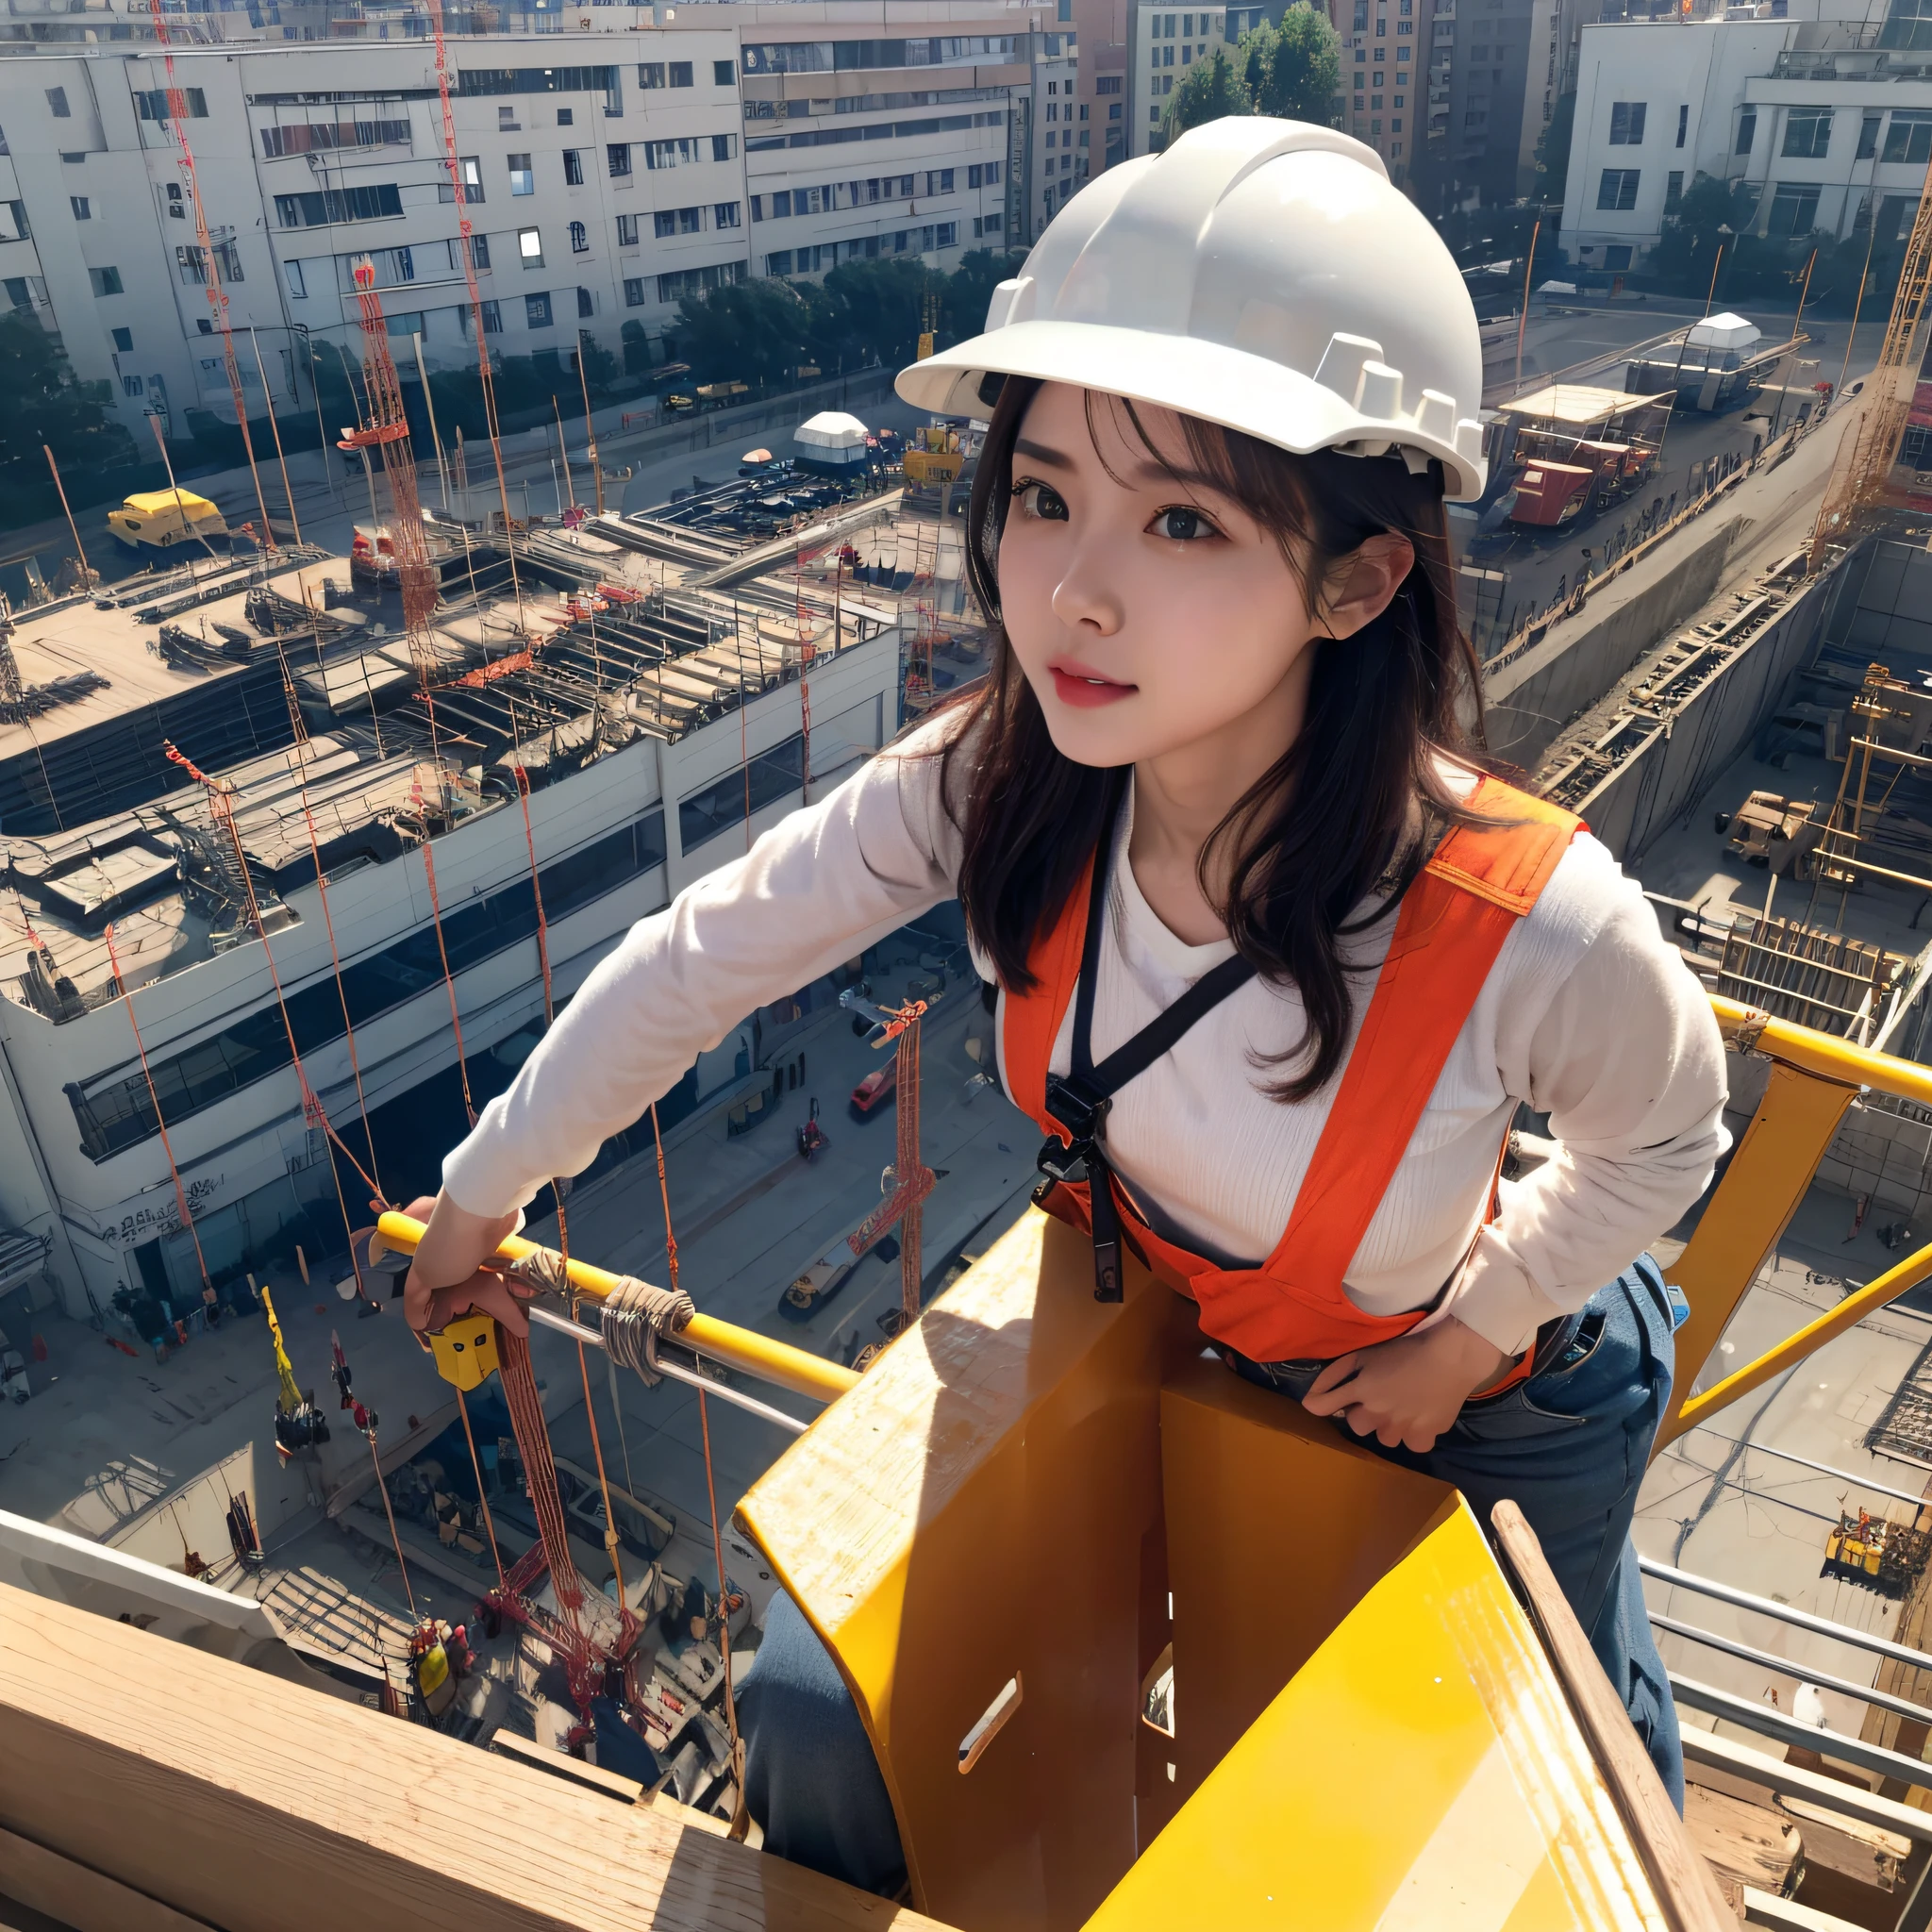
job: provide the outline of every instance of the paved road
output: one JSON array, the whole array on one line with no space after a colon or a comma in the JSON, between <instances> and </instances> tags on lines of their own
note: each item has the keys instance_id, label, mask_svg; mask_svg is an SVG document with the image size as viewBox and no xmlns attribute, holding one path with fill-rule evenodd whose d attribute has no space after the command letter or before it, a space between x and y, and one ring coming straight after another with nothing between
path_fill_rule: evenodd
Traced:
<instances>
[{"instance_id":1,"label":"paved road","mask_svg":"<svg viewBox=\"0 0 1932 1932\"><path fill-rule=\"evenodd\" d=\"M1656 499L1676 495L1680 507L1690 499L1693 472L1725 457L1748 458L1757 440L1767 440L1777 397L1769 391L1745 409L1717 416L1677 411L1668 425L1658 475L1636 503L1555 533L1504 527L1501 548L1486 542L1479 559L1484 567L1505 574L1496 609L1505 633L1515 615L1544 608L1562 591L1574 587L1589 549L1599 566L1608 543ZM1628 349L1686 320L1648 306L1639 309L1532 318L1525 340L1524 389L1535 389L1557 375L1622 391ZM1805 358L1819 365L1789 373L1793 398L1821 377L1836 382L1843 366L1849 324L1837 318L1815 324L1807 319ZM1861 326L1849 381L1869 373L1878 346L1878 331ZM1789 335L1792 314L1753 309L1742 311L1772 338ZM1459 558L1465 555L1477 524L1465 514L1451 515L1452 539Z\"/></svg>"}]
</instances>

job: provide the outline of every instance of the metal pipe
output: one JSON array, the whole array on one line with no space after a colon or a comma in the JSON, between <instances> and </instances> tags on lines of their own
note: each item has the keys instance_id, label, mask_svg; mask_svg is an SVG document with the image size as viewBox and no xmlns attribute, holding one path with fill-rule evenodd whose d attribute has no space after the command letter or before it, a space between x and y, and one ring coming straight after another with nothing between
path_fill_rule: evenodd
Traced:
<instances>
[{"instance_id":1,"label":"metal pipe","mask_svg":"<svg viewBox=\"0 0 1932 1932\"><path fill-rule=\"evenodd\" d=\"M682 1344L746 1373L818 1401L829 1403L854 1387L859 1378L854 1371L782 1342L700 1312L678 1334ZM424 1224L397 1212L387 1212L378 1219L377 1230L389 1248L413 1253L424 1233ZM567 1262L568 1277L575 1289L600 1301L606 1300L622 1277L572 1257ZM501 1242L493 1257L508 1264L540 1251L539 1244L514 1235Z\"/></svg>"},{"instance_id":2,"label":"metal pipe","mask_svg":"<svg viewBox=\"0 0 1932 1932\"><path fill-rule=\"evenodd\" d=\"M656 1374L705 1390L706 1393L753 1413L792 1434L804 1434L808 1424L715 1381L697 1374L658 1357L655 1336L646 1341L646 1354ZM602 1334L541 1307L532 1306L525 1311L532 1324L566 1336L582 1344L604 1349L605 1343Z\"/></svg>"},{"instance_id":3,"label":"metal pipe","mask_svg":"<svg viewBox=\"0 0 1932 1932\"><path fill-rule=\"evenodd\" d=\"M1684 1588L1738 1607L1769 1616L1790 1626L1866 1650L1915 1669L1932 1669L1932 1655L1842 1624L1640 1556L1641 1574L1673 1586Z\"/></svg>"},{"instance_id":4,"label":"metal pipe","mask_svg":"<svg viewBox=\"0 0 1932 1932\"><path fill-rule=\"evenodd\" d=\"M1800 1668L1793 1661L1652 1611L1648 1620L1655 1626L1746 1661L1757 1664L1821 1689L1828 1690L1916 1720L1932 1723L1932 1708L1828 1674Z\"/></svg>"},{"instance_id":5,"label":"metal pipe","mask_svg":"<svg viewBox=\"0 0 1932 1932\"><path fill-rule=\"evenodd\" d=\"M1923 1760L1821 1727L1807 1725L1757 1703L1671 1673L1668 1679L1676 1704L1841 1761L1911 1786L1932 1787L1932 1766Z\"/></svg>"},{"instance_id":6,"label":"metal pipe","mask_svg":"<svg viewBox=\"0 0 1932 1932\"><path fill-rule=\"evenodd\" d=\"M1722 1030L1741 1050L1757 1053L1801 1072L1850 1086L1874 1090L1932 1106L1932 1069L1823 1034L1790 1022L1770 1018L1744 1004L1714 995L1710 1001Z\"/></svg>"},{"instance_id":7,"label":"metal pipe","mask_svg":"<svg viewBox=\"0 0 1932 1932\"><path fill-rule=\"evenodd\" d=\"M1713 1440L1725 1442L1727 1446L1739 1446L1807 1468L1873 1492L1920 1507L1932 1508L1932 1497L1912 1494L1820 1462L1754 1441L1742 1441L1719 1436L1713 1432Z\"/></svg>"}]
</instances>

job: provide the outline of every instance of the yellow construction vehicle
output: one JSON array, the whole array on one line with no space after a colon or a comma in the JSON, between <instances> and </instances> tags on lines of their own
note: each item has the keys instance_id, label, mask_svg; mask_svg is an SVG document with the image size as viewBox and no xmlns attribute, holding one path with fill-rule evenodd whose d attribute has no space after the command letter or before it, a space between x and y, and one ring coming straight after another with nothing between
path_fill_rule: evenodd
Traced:
<instances>
[{"instance_id":1,"label":"yellow construction vehicle","mask_svg":"<svg viewBox=\"0 0 1932 1932\"><path fill-rule=\"evenodd\" d=\"M172 549L228 535L228 528L219 508L210 501L188 491L176 489L131 494L107 516L108 530L116 540L135 549Z\"/></svg>"}]
</instances>

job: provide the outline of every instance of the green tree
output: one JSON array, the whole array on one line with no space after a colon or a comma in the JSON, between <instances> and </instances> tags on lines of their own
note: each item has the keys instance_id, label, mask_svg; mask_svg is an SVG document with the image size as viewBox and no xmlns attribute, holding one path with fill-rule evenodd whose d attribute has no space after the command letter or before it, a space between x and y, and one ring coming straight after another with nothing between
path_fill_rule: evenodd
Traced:
<instances>
[{"instance_id":1,"label":"green tree","mask_svg":"<svg viewBox=\"0 0 1932 1932\"><path fill-rule=\"evenodd\" d=\"M1341 42L1326 15L1306 4L1288 6L1277 28L1262 23L1242 37L1243 72L1257 113L1324 125L1335 124L1336 99L1341 90Z\"/></svg>"},{"instance_id":2,"label":"green tree","mask_svg":"<svg viewBox=\"0 0 1932 1932\"><path fill-rule=\"evenodd\" d=\"M994 287L1017 275L1024 256L976 248L966 253L947 281L943 303L942 341L959 341L982 331Z\"/></svg>"},{"instance_id":3,"label":"green tree","mask_svg":"<svg viewBox=\"0 0 1932 1932\"><path fill-rule=\"evenodd\" d=\"M1558 95L1550 121L1538 140L1535 150L1539 199L1560 206L1566 194L1568 168L1574 123L1575 94L1574 90Z\"/></svg>"},{"instance_id":4,"label":"green tree","mask_svg":"<svg viewBox=\"0 0 1932 1932\"><path fill-rule=\"evenodd\" d=\"M681 298L678 341L702 377L747 381L782 381L792 368L808 359L812 315L797 291L780 279L760 279L731 284Z\"/></svg>"},{"instance_id":5,"label":"green tree","mask_svg":"<svg viewBox=\"0 0 1932 1932\"><path fill-rule=\"evenodd\" d=\"M16 311L0 318L0 393L8 396L8 408L0 413L0 466L21 465L25 474L48 475L41 445L50 446L63 466L100 462L118 453L125 443L125 433L108 424L108 385L76 380L58 342L32 319Z\"/></svg>"},{"instance_id":6,"label":"green tree","mask_svg":"<svg viewBox=\"0 0 1932 1932\"><path fill-rule=\"evenodd\" d=\"M1210 59L1198 61L1187 72L1167 103L1162 124L1164 136L1169 142L1190 129L1222 118L1250 115L1255 111L1252 93L1244 78L1230 60L1224 49L1217 48Z\"/></svg>"}]
</instances>

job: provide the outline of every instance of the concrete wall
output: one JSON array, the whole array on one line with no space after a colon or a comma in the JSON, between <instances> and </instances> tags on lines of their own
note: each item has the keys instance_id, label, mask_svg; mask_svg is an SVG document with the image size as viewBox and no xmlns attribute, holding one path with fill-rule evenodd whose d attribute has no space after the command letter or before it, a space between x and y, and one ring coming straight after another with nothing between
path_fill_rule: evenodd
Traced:
<instances>
[{"instance_id":1,"label":"concrete wall","mask_svg":"<svg viewBox=\"0 0 1932 1932\"><path fill-rule=\"evenodd\" d=\"M1852 650L1870 652L1875 661L1890 663L1901 654L1932 658L1932 551L1896 541L1873 544L1847 568L1857 574L1848 582L1848 608L1833 640Z\"/></svg>"},{"instance_id":2,"label":"concrete wall","mask_svg":"<svg viewBox=\"0 0 1932 1932\"><path fill-rule=\"evenodd\" d=\"M1815 656L1839 584L1835 574L1808 582L1764 627L1740 646L1728 664L1648 737L1583 803L1580 810L1595 835L1626 865L1639 860L1656 838L1698 803L1715 776L1740 754L1783 694L1792 674Z\"/></svg>"},{"instance_id":3,"label":"concrete wall","mask_svg":"<svg viewBox=\"0 0 1932 1932\"><path fill-rule=\"evenodd\" d=\"M1750 525L1742 516L1720 514L1708 525L1664 545L1657 556L1632 568L1619 582L1591 595L1581 614L1562 622L1519 657L1493 660L1483 670L1490 747L1496 756L1526 770L1533 770L1568 724L1602 697L1644 654L1711 598L1732 549Z\"/></svg>"}]
</instances>

